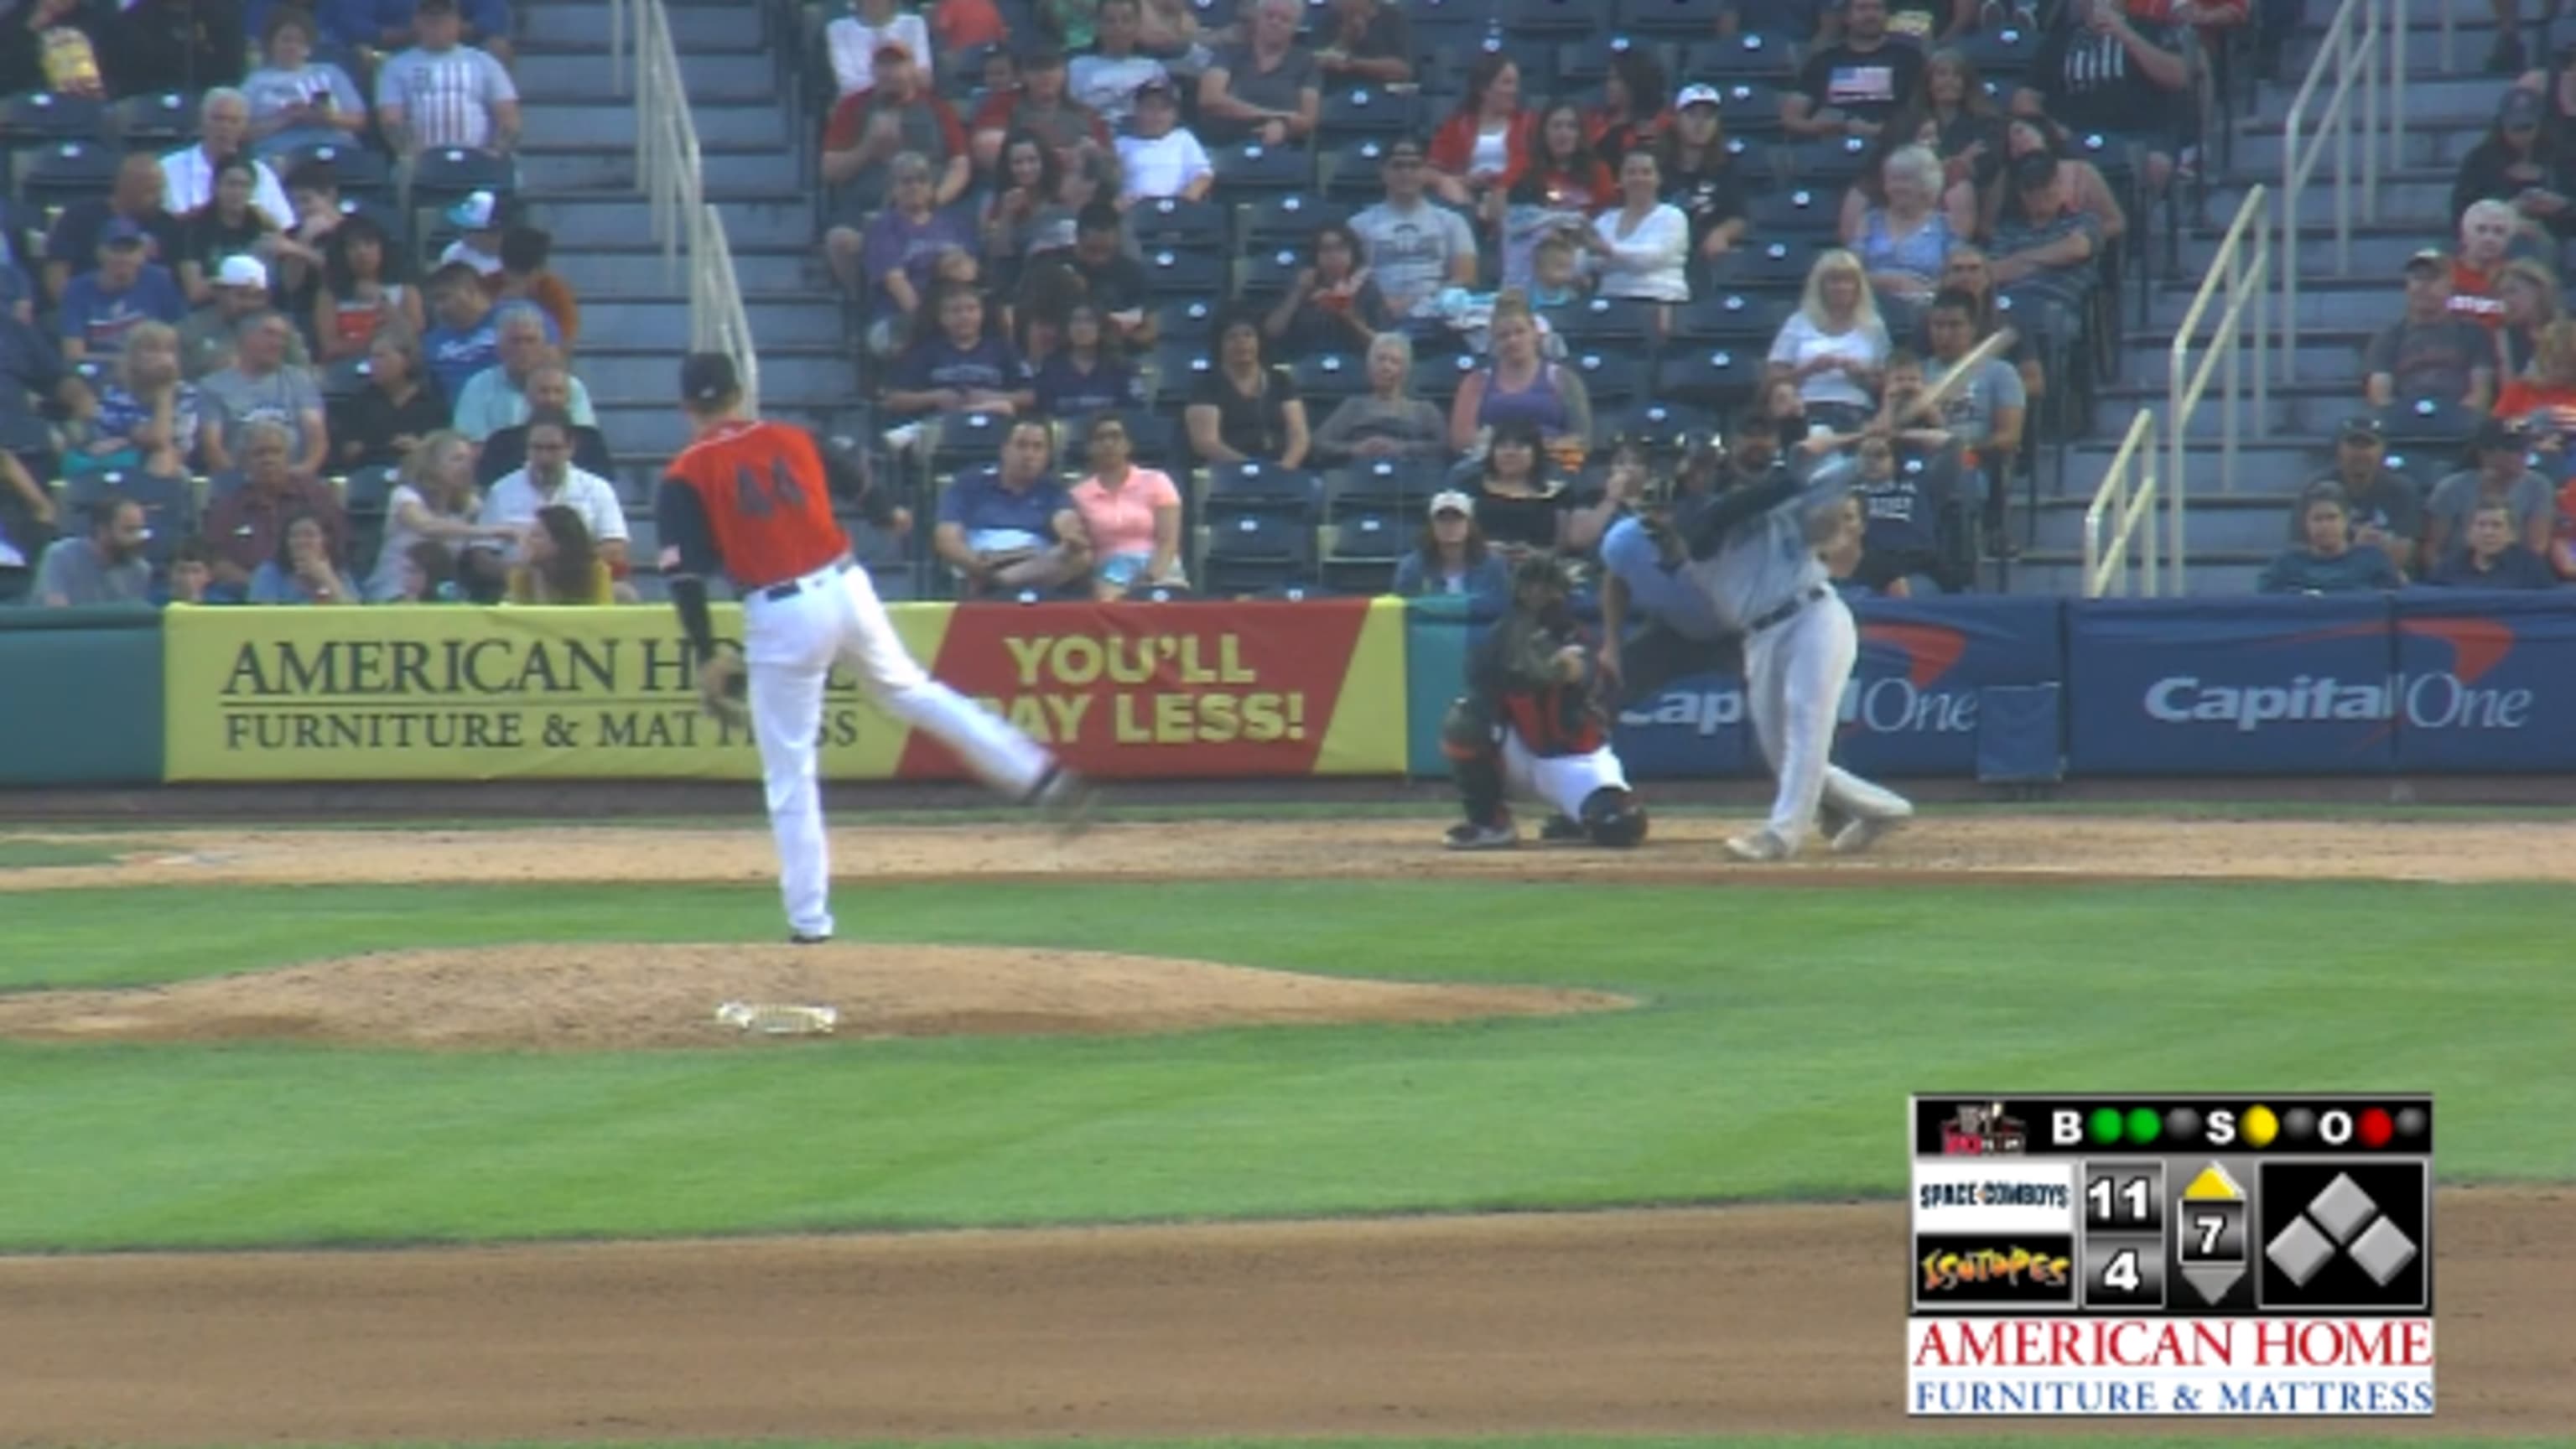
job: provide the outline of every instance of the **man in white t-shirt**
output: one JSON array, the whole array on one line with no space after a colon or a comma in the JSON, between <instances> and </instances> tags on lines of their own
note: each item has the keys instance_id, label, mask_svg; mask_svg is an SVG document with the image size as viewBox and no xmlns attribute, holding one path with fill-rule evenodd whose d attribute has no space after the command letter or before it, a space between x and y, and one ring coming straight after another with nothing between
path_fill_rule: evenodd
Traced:
<instances>
[{"instance_id":1,"label":"man in white t-shirt","mask_svg":"<svg viewBox=\"0 0 2576 1449\"><path fill-rule=\"evenodd\" d=\"M1074 56L1069 63L1069 89L1073 98L1097 112L1114 131L1123 130L1133 118L1135 95L1149 81L1170 79L1162 62L1137 50L1143 24L1141 0L1100 0L1096 25L1096 53Z\"/></svg>"},{"instance_id":2,"label":"man in white t-shirt","mask_svg":"<svg viewBox=\"0 0 2576 1449\"><path fill-rule=\"evenodd\" d=\"M183 217L208 205L214 197L216 169L226 161L243 155L249 128L249 104L244 92L228 86L209 90L200 102L199 143L163 156L163 210L172 217ZM297 219L278 176L268 164L254 159L253 207L282 229L293 225ZM175 268L178 259L164 257L161 264Z\"/></svg>"},{"instance_id":3,"label":"man in white t-shirt","mask_svg":"<svg viewBox=\"0 0 2576 1449\"><path fill-rule=\"evenodd\" d=\"M1392 314L1403 319L1424 315L1445 288L1473 286L1479 257L1473 233L1462 215L1425 200L1427 175L1421 143L1404 137L1388 144L1381 167L1386 200L1354 215L1349 224L1365 245L1365 264Z\"/></svg>"},{"instance_id":4,"label":"man in white t-shirt","mask_svg":"<svg viewBox=\"0 0 2576 1449\"><path fill-rule=\"evenodd\" d=\"M1196 136L1178 124L1177 99L1169 79L1154 79L1139 87L1135 94L1134 133L1117 139L1122 178L1122 202L1172 197L1193 201L1204 199L1216 181L1211 161Z\"/></svg>"},{"instance_id":5,"label":"man in white t-shirt","mask_svg":"<svg viewBox=\"0 0 2576 1449\"><path fill-rule=\"evenodd\" d=\"M497 481L487 496L478 521L483 526L525 530L534 525L539 508L563 504L580 514L598 548L600 558L622 576L627 560L628 523L612 483L571 465L575 428L568 416L552 410L533 416L526 427L527 464ZM476 544L473 550L506 566L523 561L523 544L496 545Z\"/></svg>"},{"instance_id":6,"label":"man in white t-shirt","mask_svg":"<svg viewBox=\"0 0 2576 1449\"><path fill-rule=\"evenodd\" d=\"M521 124L518 93L506 69L488 53L461 42L462 27L455 0L421 0L414 17L416 45L384 62L376 80L376 116L396 152L407 159L427 150L455 148L506 155L514 149Z\"/></svg>"}]
</instances>

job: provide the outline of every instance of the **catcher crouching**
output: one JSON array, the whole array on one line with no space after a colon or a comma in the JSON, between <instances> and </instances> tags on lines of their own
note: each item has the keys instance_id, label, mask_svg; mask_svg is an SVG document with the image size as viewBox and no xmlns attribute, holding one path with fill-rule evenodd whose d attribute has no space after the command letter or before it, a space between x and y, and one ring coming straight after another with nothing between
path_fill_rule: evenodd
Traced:
<instances>
[{"instance_id":1,"label":"catcher crouching","mask_svg":"<svg viewBox=\"0 0 2576 1449\"><path fill-rule=\"evenodd\" d=\"M1467 818L1446 833L1446 846L1462 850L1510 848L1519 842L1507 800L1536 800L1550 811L1540 837L1546 841L1586 841L1608 847L1633 847L1646 837L1647 817L1607 740L1607 718L1598 698L1602 683L1597 661L1571 614L1569 577L1557 559L1535 554L1516 567L1511 609L1472 650L1467 666L1467 693L1453 703L1444 722L1443 739Z\"/></svg>"}]
</instances>

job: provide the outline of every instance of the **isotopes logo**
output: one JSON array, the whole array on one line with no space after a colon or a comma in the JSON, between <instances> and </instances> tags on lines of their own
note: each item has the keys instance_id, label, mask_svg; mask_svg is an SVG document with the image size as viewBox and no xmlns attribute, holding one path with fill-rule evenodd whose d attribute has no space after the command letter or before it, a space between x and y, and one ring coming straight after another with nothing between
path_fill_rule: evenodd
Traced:
<instances>
[{"instance_id":1,"label":"isotopes logo","mask_svg":"<svg viewBox=\"0 0 2576 1449\"><path fill-rule=\"evenodd\" d=\"M2047 1289L2067 1286L2071 1264L2069 1256L2050 1250L2033 1251L2023 1246L1928 1253L1920 1261L1923 1292L1927 1294L1988 1286Z\"/></svg>"},{"instance_id":2,"label":"isotopes logo","mask_svg":"<svg viewBox=\"0 0 2576 1449\"><path fill-rule=\"evenodd\" d=\"M1968 635L1956 627L1916 622L1873 622L1860 630L1864 647L1875 645L1895 652L1903 667L1899 673L1869 679L1855 673L1840 701L1839 716L1843 731L1862 730L1875 734L1970 734L1977 728L1977 693L1972 689L1948 690L1936 688L1967 652Z\"/></svg>"},{"instance_id":3,"label":"isotopes logo","mask_svg":"<svg viewBox=\"0 0 2576 1449\"><path fill-rule=\"evenodd\" d=\"M2452 668L2412 673L2397 670L2383 679L2350 679L2300 674L2280 684L2224 684L2189 675L2170 675L2149 683L2142 698L2146 715L2165 724L2220 724L2246 734L2277 723L2382 721L2422 730L2518 731L2529 727L2537 714L2533 689L2480 684L2513 651L2514 635L2510 627L2496 620L2460 618L2399 619L2401 632L2442 641L2453 649ZM2293 637L2285 645L2379 631L2379 625L2369 625ZM2364 744L2385 736L2374 732Z\"/></svg>"}]
</instances>

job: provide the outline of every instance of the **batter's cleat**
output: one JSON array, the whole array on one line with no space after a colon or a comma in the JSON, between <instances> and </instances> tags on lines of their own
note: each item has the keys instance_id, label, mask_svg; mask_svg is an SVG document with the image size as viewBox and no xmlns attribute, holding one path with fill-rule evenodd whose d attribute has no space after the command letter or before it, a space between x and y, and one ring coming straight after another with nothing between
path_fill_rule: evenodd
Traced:
<instances>
[{"instance_id":1,"label":"batter's cleat","mask_svg":"<svg viewBox=\"0 0 2576 1449\"><path fill-rule=\"evenodd\" d=\"M1907 823L1914 813L1910 804L1899 811L1880 815L1856 818L1830 836L1830 849L1835 854L1850 855L1864 852L1885 835Z\"/></svg>"},{"instance_id":2,"label":"batter's cleat","mask_svg":"<svg viewBox=\"0 0 2576 1449\"><path fill-rule=\"evenodd\" d=\"M1089 829L1098 798L1098 791L1087 779L1064 767L1052 766L1033 794L1032 803L1042 817L1053 825L1059 838L1069 840L1079 836Z\"/></svg>"},{"instance_id":3,"label":"batter's cleat","mask_svg":"<svg viewBox=\"0 0 2576 1449\"><path fill-rule=\"evenodd\" d=\"M1578 821L1559 813L1548 817L1540 828L1539 839L1542 845L1583 844L1590 842L1589 831Z\"/></svg>"},{"instance_id":4,"label":"batter's cleat","mask_svg":"<svg viewBox=\"0 0 2576 1449\"><path fill-rule=\"evenodd\" d=\"M801 933L793 933L788 940L791 945L803 946L829 944L832 939L829 935L817 935Z\"/></svg>"},{"instance_id":5,"label":"batter's cleat","mask_svg":"<svg viewBox=\"0 0 2576 1449\"><path fill-rule=\"evenodd\" d=\"M1463 821L1449 828L1444 837L1446 849L1463 851L1510 849L1517 846L1519 839L1516 828L1507 823L1483 825L1468 821Z\"/></svg>"},{"instance_id":6,"label":"batter's cleat","mask_svg":"<svg viewBox=\"0 0 2576 1449\"><path fill-rule=\"evenodd\" d=\"M1728 852L1738 860L1753 862L1775 862L1789 859L1794 853L1787 843L1767 826L1759 830L1728 838L1724 844Z\"/></svg>"}]
</instances>

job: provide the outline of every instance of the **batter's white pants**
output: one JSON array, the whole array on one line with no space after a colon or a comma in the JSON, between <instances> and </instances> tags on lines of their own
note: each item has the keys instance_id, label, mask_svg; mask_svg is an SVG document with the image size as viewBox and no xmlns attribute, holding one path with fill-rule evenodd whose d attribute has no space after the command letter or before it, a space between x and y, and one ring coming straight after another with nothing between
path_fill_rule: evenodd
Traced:
<instances>
[{"instance_id":1,"label":"batter's white pants","mask_svg":"<svg viewBox=\"0 0 2576 1449\"><path fill-rule=\"evenodd\" d=\"M1581 755L1540 756L1530 751L1514 728L1503 730L1502 757L1506 799L1537 800L1563 816L1580 820L1582 803L1601 788L1629 789L1622 764L1608 745Z\"/></svg>"},{"instance_id":2,"label":"batter's white pants","mask_svg":"<svg viewBox=\"0 0 2576 1449\"><path fill-rule=\"evenodd\" d=\"M1856 664L1858 639L1853 616L1840 596L1830 591L1779 624L1750 635L1745 642L1747 703L1760 749L1776 775L1777 789L1768 827L1794 853L1813 827L1820 800L1830 797L1840 810L1866 819L1901 814L1908 806L1899 796L1829 763L1842 693Z\"/></svg>"},{"instance_id":3,"label":"batter's white pants","mask_svg":"<svg viewBox=\"0 0 2576 1449\"><path fill-rule=\"evenodd\" d=\"M817 764L826 679L835 665L846 663L881 709L947 744L984 783L1013 798L1026 798L1053 764L1048 752L993 714L928 675L905 649L862 567L806 575L798 593L782 600L755 593L744 600L748 694L780 869L782 894L791 928L798 935L829 936L834 928L829 906L829 858L819 799Z\"/></svg>"}]
</instances>

